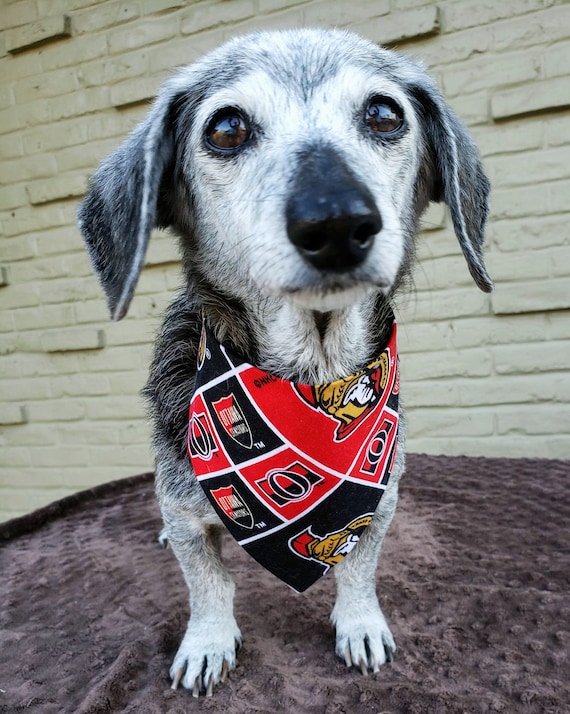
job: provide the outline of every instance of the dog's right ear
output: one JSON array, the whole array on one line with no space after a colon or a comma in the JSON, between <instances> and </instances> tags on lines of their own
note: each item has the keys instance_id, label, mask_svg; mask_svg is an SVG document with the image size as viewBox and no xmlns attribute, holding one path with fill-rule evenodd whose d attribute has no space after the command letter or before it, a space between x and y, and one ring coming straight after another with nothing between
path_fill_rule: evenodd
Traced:
<instances>
[{"instance_id":1,"label":"dog's right ear","mask_svg":"<svg viewBox=\"0 0 570 714\"><path fill-rule=\"evenodd\" d=\"M172 160L174 142L169 120L170 110L175 97L164 93L157 101L148 116L119 148L102 163L91 179L88 191L78 211L78 221L95 271L103 287L112 319L119 321L126 313L142 268L151 230L155 227L159 189L164 171Z\"/></svg>"}]
</instances>

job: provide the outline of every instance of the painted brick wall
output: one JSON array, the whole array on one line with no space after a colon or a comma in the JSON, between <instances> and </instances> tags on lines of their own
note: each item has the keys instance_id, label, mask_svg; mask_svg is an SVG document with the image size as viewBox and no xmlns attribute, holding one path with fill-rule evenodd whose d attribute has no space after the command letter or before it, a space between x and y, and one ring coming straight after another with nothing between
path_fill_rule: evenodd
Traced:
<instances>
[{"instance_id":1,"label":"painted brick wall","mask_svg":"<svg viewBox=\"0 0 570 714\"><path fill-rule=\"evenodd\" d=\"M570 4L553 0L455 1L389 0L211 0L191 3L178 0L52 0L0 0L0 485L0 519L22 513L75 490L152 468L149 433L139 392L145 380L153 336L162 311L179 282L176 247L169 235L156 233L130 314L122 323L109 324L102 294L88 264L75 223L75 210L90 173L145 113L148 101L171 68L191 61L229 36L261 28L325 25L350 27L371 39L423 58L453 106L476 136L494 187L487 262L498 289L489 297L472 285L444 208L436 205L427 212L413 290L399 302L405 404L410 422L409 450L451 454L553 457L570 457L570 382L567 369L570 356L570 116Z\"/></svg>"}]
</instances>

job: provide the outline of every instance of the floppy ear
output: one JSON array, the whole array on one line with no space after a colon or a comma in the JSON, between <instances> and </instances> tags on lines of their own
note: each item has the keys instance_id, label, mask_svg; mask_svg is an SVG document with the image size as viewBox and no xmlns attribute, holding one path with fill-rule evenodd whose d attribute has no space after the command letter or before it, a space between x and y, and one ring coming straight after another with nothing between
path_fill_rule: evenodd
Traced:
<instances>
[{"instance_id":1,"label":"floppy ear","mask_svg":"<svg viewBox=\"0 0 570 714\"><path fill-rule=\"evenodd\" d=\"M122 145L103 162L91 179L87 194L78 211L78 221L95 271L103 287L112 319L120 320L126 313L142 268L150 234L156 222L158 193L165 168L172 160L174 142L169 125L169 114L173 96L166 95L159 99L144 122L139 125Z\"/></svg>"},{"instance_id":2,"label":"floppy ear","mask_svg":"<svg viewBox=\"0 0 570 714\"><path fill-rule=\"evenodd\" d=\"M432 159L435 180L430 200L444 201L449 207L455 232L475 283L483 292L492 292L494 285L486 270L483 259L484 230L488 214L490 185L482 166L477 149L465 128L450 109L434 87L420 87L414 91Z\"/></svg>"}]
</instances>

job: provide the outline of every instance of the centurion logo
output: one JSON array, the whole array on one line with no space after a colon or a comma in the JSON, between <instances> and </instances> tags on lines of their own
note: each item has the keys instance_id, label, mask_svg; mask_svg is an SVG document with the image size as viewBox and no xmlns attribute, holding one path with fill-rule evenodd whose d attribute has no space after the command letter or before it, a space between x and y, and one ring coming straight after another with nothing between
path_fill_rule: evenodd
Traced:
<instances>
[{"instance_id":1,"label":"centurion logo","mask_svg":"<svg viewBox=\"0 0 570 714\"><path fill-rule=\"evenodd\" d=\"M245 418L242 410L234 394L230 394L212 403L221 425L225 431L235 442L248 449L253 448L253 438L251 430Z\"/></svg>"}]
</instances>

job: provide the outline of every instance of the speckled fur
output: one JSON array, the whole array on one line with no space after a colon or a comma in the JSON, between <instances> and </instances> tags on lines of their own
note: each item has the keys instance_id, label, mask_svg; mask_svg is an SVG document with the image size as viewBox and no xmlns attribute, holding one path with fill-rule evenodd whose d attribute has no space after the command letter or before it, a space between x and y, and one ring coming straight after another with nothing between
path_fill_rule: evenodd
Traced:
<instances>
[{"instance_id":1,"label":"speckled fur","mask_svg":"<svg viewBox=\"0 0 570 714\"><path fill-rule=\"evenodd\" d=\"M332 381L355 371L374 357L387 341L394 293L403 285L412 263L418 219L430 200L446 201L470 272L481 290L493 289L481 259L489 188L473 143L420 65L349 33L316 29L252 35L232 40L167 80L146 120L96 172L78 217L93 264L105 291L113 319L121 319L129 306L142 265L150 232L155 225L169 226L179 235L186 284L167 311L157 342L146 393L154 426L156 488L169 541L181 565L190 593L191 618L170 672L175 684L206 694L235 666L236 645L242 638L233 614L234 586L221 560L219 521L195 479L185 451L188 408L193 390L200 317L202 310L218 337L259 367L284 378L309 383ZM285 207L306 155L332 151L371 192L384 224L365 262L348 271L331 273L310 266L287 237ZM394 654L395 644L376 597L374 573L381 546L396 506L398 481L404 470L404 422L402 417L396 466L373 521L352 553L335 568L337 599L331 616L337 631L336 652L350 664L374 671ZM204 131L215 111L227 106L237 107L253 121L255 141L231 158L213 155L204 142ZM365 132L362 119L365 104L373 95L389 95L402 106L407 124L397 142L383 142Z\"/></svg>"}]
</instances>

